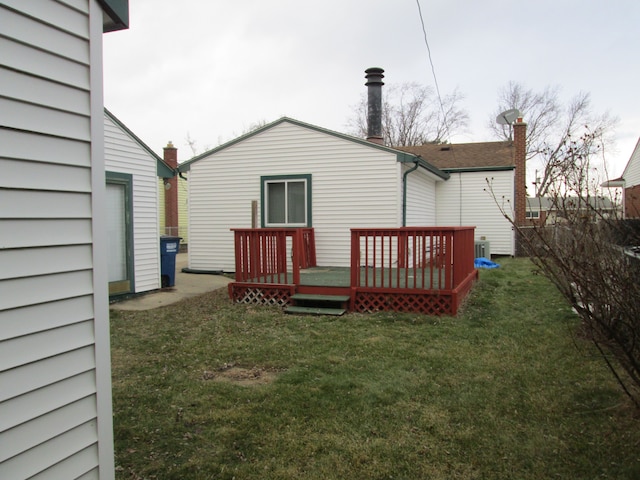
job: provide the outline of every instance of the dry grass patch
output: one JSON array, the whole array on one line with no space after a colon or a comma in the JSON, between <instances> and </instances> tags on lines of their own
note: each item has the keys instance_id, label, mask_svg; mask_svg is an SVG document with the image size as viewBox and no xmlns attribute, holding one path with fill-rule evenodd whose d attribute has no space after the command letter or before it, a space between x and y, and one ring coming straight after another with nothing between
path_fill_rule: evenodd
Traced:
<instances>
[{"instance_id":1,"label":"dry grass patch","mask_svg":"<svg viewBox=\"0 0 640 480\"><path fill-rule=\"evenodd\" d=\"M244 368L239 366L233 365L225 365L216 370L205 370L202 376L203 380L210 380L222 382L227 382L243 386L257 386L271 384L277 377L279 372L255 366L248 368Z\"/></svg>"}]
</instances>

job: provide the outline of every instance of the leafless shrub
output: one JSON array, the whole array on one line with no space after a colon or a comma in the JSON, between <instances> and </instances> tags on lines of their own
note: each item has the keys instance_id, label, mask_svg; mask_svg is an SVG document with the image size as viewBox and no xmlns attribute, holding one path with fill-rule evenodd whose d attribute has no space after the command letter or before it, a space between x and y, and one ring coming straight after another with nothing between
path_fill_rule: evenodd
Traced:
<instances>
[{"instance_id":1,"label":"leafless shrub","mask_svg":"<svg viewBox=\"0 0 640 480\"><path fill-rule=\"evenodd\" d=\"M555 215L548 217L547 221L527 226L517 225L498 199L496 203L513 225L522 248L541 272L554 283L582 320L584 333L595 345L626 394L640 407L640 282L640 256L633 247L640 246L640 224L621 219L617 198L607 198L600 189L598 173L592 167L592 158L597 149L597 133L589 133L562 146L563 168L555 172L548 202Z\"/></svg>"}]
</instances>

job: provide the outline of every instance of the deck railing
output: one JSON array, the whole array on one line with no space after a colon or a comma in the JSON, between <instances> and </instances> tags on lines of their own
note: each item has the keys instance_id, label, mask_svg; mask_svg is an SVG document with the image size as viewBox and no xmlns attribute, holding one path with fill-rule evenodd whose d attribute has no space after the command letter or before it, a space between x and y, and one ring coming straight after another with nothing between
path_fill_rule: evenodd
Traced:
<instances>
[{"instance_id":1,"label":"deck railing","mask_svg":"<svg viewBox=\"0 0 640 480\"><path fill-rule=\"evenodd\" d=\"M453 290L474 272L474 227L403 227L386 229L351 229L351 287L359 287L404 289L421 290Z\"/></svg>"},{"instance_id":2,"label":"deck railing","mask_svg":"<svg viewBox=\"0 0 640 480\"><path fill-rule=\"evenodd\" d=\"M235 278L237 282L275 283L279 284L300 283L300 269L316 266L316 256L314 232L312 228L263 228L261 229L234 229L235 253Z\"/></svg>"}]
</instances>

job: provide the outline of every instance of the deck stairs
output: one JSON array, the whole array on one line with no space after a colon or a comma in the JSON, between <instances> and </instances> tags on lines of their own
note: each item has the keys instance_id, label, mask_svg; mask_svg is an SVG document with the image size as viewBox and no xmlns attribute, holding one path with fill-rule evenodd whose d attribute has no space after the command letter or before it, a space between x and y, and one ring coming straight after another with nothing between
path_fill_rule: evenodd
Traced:
<instances>
[{"instance_id":1,"label":"deck stairs","mask_svg":"<svg viewBox=\"0 0 640 480\"><path fill-rule=\"evenodd\" d=\"M285 307L285 313L307 315L328 315L339 316L344 314L347 310L348 303L351 297L347 295L325 295L296 293L290 297L295 304Z\"/></svg>"}]
</instances>

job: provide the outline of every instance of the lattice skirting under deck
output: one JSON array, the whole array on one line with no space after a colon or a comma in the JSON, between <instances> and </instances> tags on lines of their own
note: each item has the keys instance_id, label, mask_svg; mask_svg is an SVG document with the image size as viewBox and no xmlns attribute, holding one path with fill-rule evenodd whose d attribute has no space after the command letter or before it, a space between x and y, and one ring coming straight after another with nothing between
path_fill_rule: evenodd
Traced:
<instances>
[{"instance_id":1,"label":"lattice skirting under deck","mask_svg":"<svg viewBox=\"0 0 640 480\"><path fill-rule=\"evenodd\" d=\"M229 286L229 294L232 301L236 303L255 304L271 306L278 306L283 307L290 304L290 298L294 291L293 286L283 285L276 285L272 286L252 284L250 285L231 283Z\"/></svg>"},{"instance_id":2,"label":"lattice skirting under deck","mask_svg":"<svg viewBox=\"0 0 640 480\"><path fill-rule=\"evenodd\" d=\"M447 315L452 314L452 309L453 305L452 296L443 294L438 295L421 293L377 292L357 291L354 300L354 311L361 313L369 313L379 311L389 311L426 314L431 315Z\"/></svg>"},{"instance_id":3,"label":"lattice skirting under deck","mask_svg":"<svg viewBox=\"0 0 640 480\"><path fill-rule=\"evenodd\" d=\"M362 313L368 313L380 311L388 311L434 315L456 315L459 305L468 294L478 274L468 277L458 290L443 292L417 292L392 290L366 289L358 288L352 291L351 311ZM264 284L236 283L229 283L229 295L232 301L236 303L253 304L284 307L291 304L291 297L295 292L296 286L284 284Z\"/></svg>"}]
</instances>

